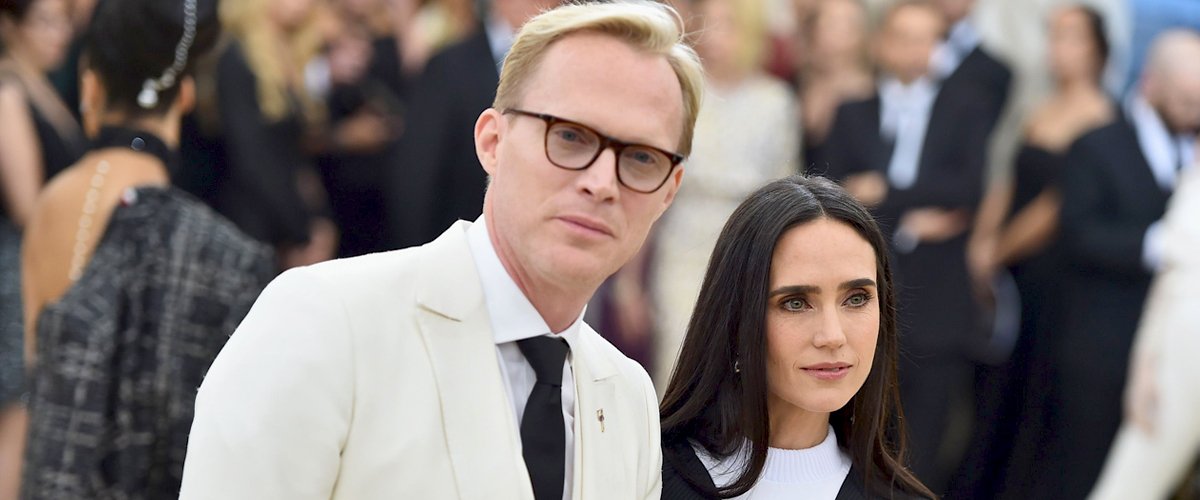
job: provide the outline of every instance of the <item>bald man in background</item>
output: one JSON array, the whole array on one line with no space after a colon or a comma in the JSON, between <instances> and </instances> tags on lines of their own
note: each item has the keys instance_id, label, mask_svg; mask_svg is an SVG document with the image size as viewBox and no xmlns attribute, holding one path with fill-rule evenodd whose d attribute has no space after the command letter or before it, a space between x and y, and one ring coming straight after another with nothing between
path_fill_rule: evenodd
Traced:
<instances>
[{"instance_id":1,"label":"bald man in background","mask_svg":"<svg viewBox=\"0 0 1200 500\"><path fill-rule=\"evenodd\" d=\"M1061 238L1065 261L1064 321L1056 346L1048 445L1043 460L1047 471L1036 498L1083 498L1093 488L1121 420L1121 400L1131 347L1152 277L1162 267L1164 236L1161 220L1183 169L1194 161L1196 132L1200 127L1200 33L1182 30L1166 32L1157 39L1137 90L1126 100L1123 115L1112 124L1086 134L1075 143L1068 154L1062 182Z\"/></svg>"}]
</instances>

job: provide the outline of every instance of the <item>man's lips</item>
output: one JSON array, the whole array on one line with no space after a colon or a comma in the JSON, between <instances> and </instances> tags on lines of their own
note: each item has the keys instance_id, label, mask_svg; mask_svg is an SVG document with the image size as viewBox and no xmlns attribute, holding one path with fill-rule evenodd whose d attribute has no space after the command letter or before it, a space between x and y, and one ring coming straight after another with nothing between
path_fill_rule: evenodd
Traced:
<instances>
[{"instance_id":1,"label":"man's lips","mask_svg":"<svg viewBox=\"0 0 1200 500\"><path fill-rule=\"evenodd\" d=\"M609 225L598 219L580 215L564 215L556 218L562 221L575 226L610 237L614 236L614 232Z\"/></svg>"}]
</instances>

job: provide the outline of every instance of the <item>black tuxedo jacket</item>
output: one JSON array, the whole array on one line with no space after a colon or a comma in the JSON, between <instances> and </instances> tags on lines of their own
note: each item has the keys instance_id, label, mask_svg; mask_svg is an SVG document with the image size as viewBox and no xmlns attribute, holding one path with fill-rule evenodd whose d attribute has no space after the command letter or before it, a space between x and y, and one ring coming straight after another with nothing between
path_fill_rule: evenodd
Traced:
<instances>
[{"instance_id":1,"label":"black tuxedo jacket","mask_svg":"<svg viewBox=\"0 0 1200 500\"><path fill-rule=\"evenodd\" d=\"M474 126L481 112L490 107L494 99L499 77L485 30L481 25L472 36L447 48L430 60L414 88L404 134L401 138L396 158L386 176L386 193L388 209L388 242L394 249L422 244L432 240L458 219L473 220L480 215L487 180L476 155L473 136Z\"/></svg>"},{"instance_id":2,"label":"black tuxedo jacket","mask_svg":"<svg viewBox=\"0 0 1200 500\"><path fill-rule=\"evenodd\" d=\"M707 470L687 440L673 439L663 439L663 467L662 500L712 500L718 498L700 490L714 491L716 487ZM865 480L860 471L852 466L835 500L871 500L887 498L900 499L917 498L901 492L894 492L889 498L868 491ZM803 492L797 492L797 498L804 498ZM697 488L692 484L701 484L701 489Z\"/></svg>"},{"instance_id":3,"label":"black tuxedo jacket","mask_svg":"<svg viewBox=\"0 0 1200 500\"><path fill-rule=\"evenodd\" d=\"M1163 216L1171 193L1159 186L1140 147L1134 127L1122 118L1114 123L1089 132L1076 141L1067 154L1061 185L1060 244L1063 254L1063 322L1053 338L1055 381L1049 406L1055 414L1053 428L1046 430L1053 440L1048 446L1056 473L1047 489L1064 498L1085 496L1096 481L1120 423L1123 392L1131 347L1152 277L1143 264L1143 240L1148 227Z\"/></svg>"},{"instance_id":4,"label":"black tuxedo jacket","mask_svg":"<svg viewBox=\"0 0 1200 500\"><path fill-rule=\"evenodd\" d=\"M988 109L976 89L968 86L941 87L934 102L919 161L919 170L915 183L907 189L890 188L884 203L872 210L886 237L891 238L901 217L909 210L926 207L975 211L982 197L989 128ZM945 243L919 245L912 253L894 255L902 331L902 346L919 356L959 355L972 346L976 317L965 260L966 233ZM874 171L885 175L894 146L880 134L880 98L876 96L865 100L846 103L839 107L827 145L826 175L840 181L851 175Z\"/></svg>"},{"instance_id":5,"label":"black tuxedo jacket","mask_svg":"<svg viewBox=\"0 0 1200 500\"><path fill-rule=\"evenodd\" d=\"M989 123L989 130L995 126L1003 111L1009 95L1012 78L1012 73L1008 66L996 59L981 47L975 47L962 61L952 74L942 82L943 89L964 87L974 89L986 110L986 119Z\"/></svg>"},{"instance_id":6,"label":"black tuxedo jacket","mask_svg":"<svg viewBox=\"0 0 1200 500\"><path fill-rule=\"evenodd\" d=\"M1067 269L1066 284L1069 288L1065 339L1085 340L1084 345L1072 346L1072 350L1092 360L1086 364L1124 376L1128 353L1152 276L1143 264L1143 242L1147 229L1164 215L1171 192L1159 186L1141 149L1134 129L1130 123L1122 119L1078 138L1068 153L1061 186L1063 199L1060 224L1060 236Z\"/></svg>"}]
</instances>

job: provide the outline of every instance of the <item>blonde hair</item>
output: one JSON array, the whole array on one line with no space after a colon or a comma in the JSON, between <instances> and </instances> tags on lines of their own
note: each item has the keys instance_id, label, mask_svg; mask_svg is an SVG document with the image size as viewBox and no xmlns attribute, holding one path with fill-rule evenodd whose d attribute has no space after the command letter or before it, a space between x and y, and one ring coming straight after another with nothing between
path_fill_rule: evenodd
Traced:
<instances>
[{"instance_id":1,"label":"blonde hair","mask_svg":"<svg viewBox=\"0 0 1200 500\"><path fill-rule=\"evenodd\" d=\"M317 54L324 40L318 22L318 8L314 7L308 18L301 27L289 33L282 33L269 27L272 23L269 18L270 0L230 0L220 2L219 15L223 29L238 41L251 71L256 76L258 101L262 115L272 122L279 121L288 115L291 108L289 101L289 77L285 64L279 57L277 37L282 37L292 62L299 70ZM311 112L314 105L301 86L295 90L306 112Z\"/></svg>"},{"instance_id":2,"label":"blonde hair","mask_svg":"<svg viewBox=\"0 0 1200 500\"><path fill-rule=\"evenodd\" d=\"M533 18L522 27L505 59L493 107L502 110L517 106L524 90L524 86L551 45L556 41L574 33L587 32L599 33L615 37L641 50L665 57L679 80L683 97L684 125L678 153L687 156L691 151L693 131L702 98L703 74L700 61L693 49L684 42L683 23L678 13L669 6L648 0L621 0L609 3L569 4L544 12Z\"/></svg>"}]
</instances>

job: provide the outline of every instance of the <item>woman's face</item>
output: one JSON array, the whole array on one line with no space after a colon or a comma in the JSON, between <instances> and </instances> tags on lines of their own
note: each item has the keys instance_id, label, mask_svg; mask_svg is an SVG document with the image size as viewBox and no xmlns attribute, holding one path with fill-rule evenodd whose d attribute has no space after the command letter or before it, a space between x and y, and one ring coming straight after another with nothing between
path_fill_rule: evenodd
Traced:
<instances>
[{"instance_id":1,"label":"woman's face","mask_svg":"<svg viewBox=\"0 0 1200 500\"><path fill-rule=\"evenodd\" d=\"M29 62L46 71L56 68L61 64L69 45L72 36L71 21L66 0L38 0L32 4L25 17L17 26L16 35L18 39L16 43Z\"/></svg>"},{"instance_id":2,"label":"woman's face","mask_svg":"<svg viewBox=\"0 0 1200 500\"><path fill-rule=\"evenodd\" d=\"M311 13L315 6L314 0L270 0L270 15L272 20L281 28L285 31L290 31L302 25Z\"/></svg>"},{"instance_id":3,"label":"woman's face","mask_svg":"<svg viewBox=\"0 0 1200 500\"><path fill-rule=\"evenodd\" d=\"M771 414L799 412L828 414L845 406L862 386L871 370L880 327L880 309L878 297L875 253L871 245L847 224L824 218L788 229L779 240L773 254L766 319L768 407Z\"/></svg>"},{"instance_id":4,"label":"woman's face","mask_svg":"<svg viewBox=\"0 0 1200 500\"><path fill-rule=\"evenodd\" d=\"M860 5L850 0L828 0L820 5L817 12L812 35L812 48L818 57L843 58L858 58L863 50L866 34L866 22L865 13Z\"/></svg>"},{"instance_id":5,"label":"woman's face","mask_svg":"<svg viewBox=\"0 0 1200 500\"><path fill-rule=\"evenodd\" d=\"M724 67L734 64L738 55L739 41L742 35L737 22L733 4L731 0L706 0L700 5L699 12L702 22L700 35L696 49L707 67Z\"/></svg>"},{"instance_id":6,"label":"woman's face","mask_svg":"<svg viewBox=\"0 0 1200 500\"><path fill-rule=\"evenodd\" d=\"M1084 77L1094 78L1099 74L1101 67L1090 23L1086 15L1078 9L1068 8L1057 12L1052 19L1049 36L1049 47L1050 69L1056 79Z\"/></svg>"}]
</instances>

